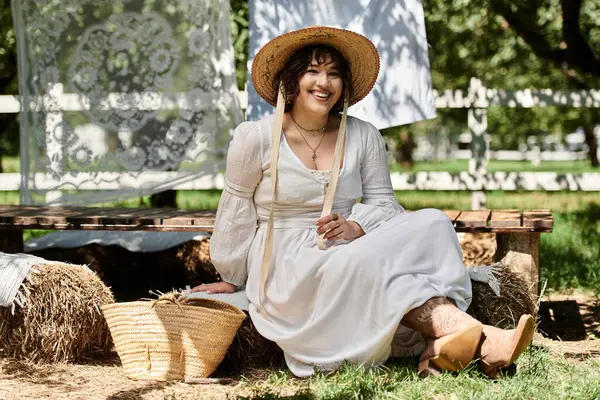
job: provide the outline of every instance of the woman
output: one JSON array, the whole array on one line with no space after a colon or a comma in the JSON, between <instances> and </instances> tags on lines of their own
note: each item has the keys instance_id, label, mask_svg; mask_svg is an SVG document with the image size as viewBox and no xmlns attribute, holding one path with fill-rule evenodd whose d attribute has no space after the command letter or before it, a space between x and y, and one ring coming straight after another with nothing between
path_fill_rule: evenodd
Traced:
<instances>
[{"instance_id":1,"label":"woman","mask_svg":"<svg viewBox=\"0 0 600 400\"><path fill-rule=\"evenodd\" d=\"M316 368L332 370L345 360L371 365L382 363L391 356L421 354L419 373L426 374L436 368L454 371L462 369L474 358L480 358L483 371L491 376L514 361L530 342L534 327L531 316L523 317L516 330L506 331L483 325L465 313L471 298L470 280L462 261L460 248L451 222L443 212L431 209L408 213L396 202L390 179L384 142L374 125L347 116L347 108L370 93L379 72L379 55L370 40L353 32L327 27L311 27L279 36L264 46L253 61L252 78L255 89L266 100L277 107L275 114L257 122L245 122L235 130L228 154L225 188L220 201L211 246L211 259L225 282L199 286L193 290L227 294L245 286L250 305L250 315L258 331L283 349L288 367L297 376L311 375Z\"/></svg>"}]
</instances>

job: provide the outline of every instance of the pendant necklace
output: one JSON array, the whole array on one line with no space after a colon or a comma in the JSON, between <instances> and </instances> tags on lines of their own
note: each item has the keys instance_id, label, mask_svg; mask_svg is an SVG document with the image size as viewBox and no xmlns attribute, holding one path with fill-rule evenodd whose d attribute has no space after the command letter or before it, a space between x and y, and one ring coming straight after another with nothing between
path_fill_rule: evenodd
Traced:
<instances>
[{"instance_id":1,"label":"pendant necklace","mask_svg":"<svg viewBox=\"0 0 600 400\"><path fill-rule=\"evenodd\" d=\"M302 130L309 133L310 133L313 137L315 133L319 132L324 134L328 126L329 118L327 118L327 120L324 126L320 128L316 129L307 129L299 125L296 121L291 113L290 112L290 116L294 124L298 130Z\"/></svg>"},{"instance_id":2,"label":"pendant necklace","mask_svg":"<svg viewBox=\"0 0 600 400\"><path fill-rule=\"evenodd\" d=\"M322 134L321 139L316 147L314 148L309 144L307 140L302 133L301 129L298 129L298 131L304 141L311 150L313 153L312 157L313 162L315 162L317 158L317 149L319 148L323 141L325 136L325 133Z\"/></svg>"}]
</instances>

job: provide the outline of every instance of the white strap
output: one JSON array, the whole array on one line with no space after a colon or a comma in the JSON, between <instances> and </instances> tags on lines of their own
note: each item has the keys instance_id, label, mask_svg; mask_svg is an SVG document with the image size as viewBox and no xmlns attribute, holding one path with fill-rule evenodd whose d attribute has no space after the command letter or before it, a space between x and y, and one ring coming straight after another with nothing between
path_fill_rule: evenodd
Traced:
<instances>
[{"instance_id":1,"label":"white strap","mask_svg":"<svg viewBox=\"0 0 600 400\"><path fill-rule=\"evenodd\" d=\"M264 308L266 297L266 282L268 278L273 247L274 215L274 207L277 196L278 160L285 106L282 87L280 86L277 102L274 125L272 135L271 159L270 166L272 185L272 197L271 206L267 228L260 283L259 290L259 311L265 319L269 320L268 316ZM348 103L347 99L344 104L342 117L339 128L331 174L330 182L325 196L323 209L320 217L322 217L331 213L336 189L345 140ZM318 237L318 247L323 250L325 247L323 241L323 234Z\"/></svg>"},{"instance_id":2,"label":"white strap","mask_svg":"<svg viewBox=\"0 0 600 400\"><path fill-rule=\"evenodd\" d=\"M278 159L282 131L283 119L285 108L285 101L283 95L283 89L281 85L278 94L274 125L272 133L272 142L270 168L272 184L272 193L271 206L267 228L261 275L261 279L259 289L259 311L267 321L268 317L264 309L264 305L266 298L266 281L268 277L271 261L273 243L274 207L277 197Z\"/></svg>"},{"instance_id":3,"label":"white strap","mask_svg":"<svg viewBox=\"0 0 600 400\"><path fill-rule=\"evenodd\" d=\"M345 142L348 102L347 99L344 103L342 117L339 128L334 157L329 184L325 195L324 204L321 215L322 218L327 215L331 214L334 199L338 181L341 161ZM318 245L319 249L323 250L326 248L324 244L324 233L318 236Z\"/></svg>"}]
</instances>

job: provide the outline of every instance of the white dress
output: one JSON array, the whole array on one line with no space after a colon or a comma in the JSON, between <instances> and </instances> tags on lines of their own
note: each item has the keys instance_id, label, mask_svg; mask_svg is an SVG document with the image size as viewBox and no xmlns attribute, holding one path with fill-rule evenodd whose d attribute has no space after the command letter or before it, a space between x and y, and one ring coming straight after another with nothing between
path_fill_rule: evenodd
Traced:
<instances>
[{"instance_id":1,"label":"white dress","mask_svg":"<svg viewBox=\"0 0 600 400\"><path fill-rule=\"evenodd\" d=\"M345 150L333 210L358 223L367 234L353 241L329 241L327 250L318 249L315 223L320 217L328 180L328 172L311 170L292 152L283 135L279 155L278 197L274 206L275 223L272 262L266 284L265 319L258 311L260 281L267 222L271 205L270 146L274 117L270 116L256 122L246 122L236 128L228 153L225 188L221 197L210 247L212 261L224 280L239 286L246 285L250 315L258 331L283 349L288 367L297 376L312 375L315 368L332 370L345 360L367 365L382 363L391 356L417 355L425 349L421 335L399 324L403 316L432 297L443 296L453 299L461 310L466 310L471 300L471 282L462 261L460 247L451 222L442 211L430 209L407 213L398 203L392 189L383 138L374 126L356 118L348 117Z\"/></svg>"}]
</instances>

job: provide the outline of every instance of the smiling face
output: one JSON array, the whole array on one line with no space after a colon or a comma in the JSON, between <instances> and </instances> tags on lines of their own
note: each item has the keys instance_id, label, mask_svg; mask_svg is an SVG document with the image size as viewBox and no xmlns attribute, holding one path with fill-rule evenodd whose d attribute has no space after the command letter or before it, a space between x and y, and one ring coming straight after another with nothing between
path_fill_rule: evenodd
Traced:
<instances>
[{"instance_id":1,"label":"smiling face","mask_svg":"<svg viewBox=\"0 0 600 400\"><path fill-rule=\"evenodd\" d=\"M310 64L307 66L306 71L300 78L298 84L298 94L295 99L293 109L318 114L328 114L341 97L343 87L343 83L338 66L330 55L325 53L319 55L314 50Z\"/></svg>"},{"instance_id":2,"label":"smiling face","mask_svg":"<svg viewBox=\"0 0 600 400\"><path fill-rule=\"evenodd\" d=\"M352 92L352 82L349 65L341 53L332 47L321 45L317 46L309 46L302 48L292 55L286 64L273 81L274 88L276 93L281 81L286 91L286 107L284 111L288 112L297 107L312 113L326 113L335 114L341 112L344 96L350 96Z\"/></svg>"}]
</instances>

